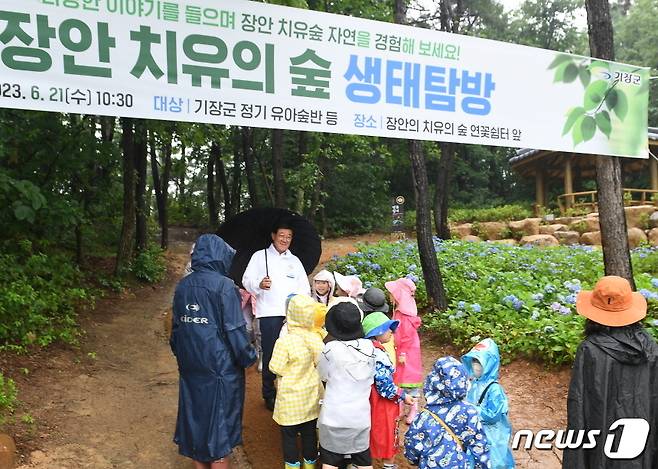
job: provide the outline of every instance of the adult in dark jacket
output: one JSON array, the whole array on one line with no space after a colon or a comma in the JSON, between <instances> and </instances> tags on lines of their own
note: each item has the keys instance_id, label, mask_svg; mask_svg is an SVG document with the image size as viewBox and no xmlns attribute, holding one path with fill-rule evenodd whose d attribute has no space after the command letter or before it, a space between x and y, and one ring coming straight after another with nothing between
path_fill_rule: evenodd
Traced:
<instances>
[{"instance_id":1,"label":"adult in dark jacket","mask_svg":"<svg viewBox=\"0 0 658 469\"><path fill-rule=\"evenodd\" d=\"M174 296L171 346L177 360L180 377L178 415L174 442L178 444L180 453L195 460L196 469L213 469L228 468L228 456L233 448L242 442L242 417L245 388L244 369L256 361L256 352L250 343L241 309L240 295L233 281L227 277L235 251L215 234L204 234L196 241L191 262L192 272L179 282Z\"/></svg>"},{"instance_id":2,"label":"adult in dark jacket","mask_svg":"<svg viewBox=\"0 0 658 469\"><path fill-rule=\"evenodd\" d=\"M608 276L599 280L593 291L581 291L576 302L577 312L587 318L585 333L586 337L578 349L573 369L568 398L568 429L589 431L594 430L600 431L594 448L564 451L562 468L567 469L652 469L658 468L658 457L656 453L658 424L658 345L644 329L640 321L646 316L647 304L643 296L632 291L628 281L620 277ZM648 425L639 420L626 424L620 436L621 427L610 433L610 427L620 419L645 419ZM583 442L589 442L586 434ZM624 455L626 459L616 459Z\"/></svg>"}]
</instances>

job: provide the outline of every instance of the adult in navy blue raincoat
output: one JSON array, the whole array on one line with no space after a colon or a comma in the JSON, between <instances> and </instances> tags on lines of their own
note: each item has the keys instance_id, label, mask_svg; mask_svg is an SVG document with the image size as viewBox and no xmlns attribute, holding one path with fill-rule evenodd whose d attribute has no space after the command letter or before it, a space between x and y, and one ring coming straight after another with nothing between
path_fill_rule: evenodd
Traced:
<instances>
[{"instance_id":1,"label":"adult in navy blue raincoat","mask_svg":"<svg viewBox=\"0 0 658 469\"><path fill-rule=\"evenodd\" d=\"M242 416L245 391L244 369L256 361L256 352L250 343L240 305L240 295L233 281L227 277L235 251L219 237L213 234L204 234L196 241L191 261L192 273L183 278L178 285L174 296L171 346L177 360L180 377L178 417L174 441L178 444L180 454L194 459L197 469L211 469L228 468L228 457L233 447L242 443Z\"/></svg>"}]
</instances>

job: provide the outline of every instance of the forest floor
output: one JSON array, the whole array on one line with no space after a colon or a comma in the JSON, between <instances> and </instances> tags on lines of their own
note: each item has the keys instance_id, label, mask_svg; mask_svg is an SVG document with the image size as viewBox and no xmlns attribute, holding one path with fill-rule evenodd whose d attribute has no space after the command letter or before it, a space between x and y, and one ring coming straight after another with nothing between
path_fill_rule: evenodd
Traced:
<instances>
[{"instance_id":1,"label":"forest floor","mask_svg":"<svg viewBox=\"0 0 658 469\"><path fill-rule=\"evenodd\" d=\"M94 310L80 319L86 332L78 347L58 346L25 355L0 357L0 365L4 373L15 379L19 389L20 405L16 412L15 423L4 426L17 441L20 469L88 469L131 468L187 469L194 467L190 460L179 456L172 439L176 419L178 392L178 377L175 359L171 353L165 333L164 318L169 311L174 289L189 257L189 247L196 234L192 230L176 229L171 231L172 243L167 255L168 271L166 280L155 286L146 286L99 300ZM548 369L537 363L518 360L502 367L500 380L509 397L513 429L562 429L566 423L566 398L569 376L569 369ZM282 466L279 429L264 406L260 394L260 376L253 366L247 373L247 391L244 420L244 448L236 452L234 468L275 469ZM519 450L514 453L519 469L558 469L561 457L559 451ZM388 235L367 235L324 240L321 265L335 255L344 255L354 250L356 243L376 242ZM427 371L438 357L456 352L435 337L422 337L424 365ZM400 468L410 468L399 455Z\"/></svg>"}]
</instances>

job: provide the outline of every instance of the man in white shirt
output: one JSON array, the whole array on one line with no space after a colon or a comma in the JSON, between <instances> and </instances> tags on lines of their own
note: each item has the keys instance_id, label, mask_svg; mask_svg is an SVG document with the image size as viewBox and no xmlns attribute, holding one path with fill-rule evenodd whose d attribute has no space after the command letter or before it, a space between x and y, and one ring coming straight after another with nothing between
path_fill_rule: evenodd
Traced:
<instances>
[{"instance_id":1,"label":"man in white shirt","mask_svg":"<svg viewBox=\"0 0 658 469\"><path fill-rule=\"evenodd\" d=\"M244 288L256 298L256 317L259 322L261 332L262 362L262 394L267 408L273 411L276 395L276 390L274 385L275 375L269 371L269 365L275 342L279 335L286 316L285 306L287 297L292 294L301 294L310 295L310 285L304 268L301 262L289 249L293 236L293 229L287 224L283 222L276 225L271 233L273 243L266 249L258 251L253 254L242 278Z\"/></svg>"}]
</instances>

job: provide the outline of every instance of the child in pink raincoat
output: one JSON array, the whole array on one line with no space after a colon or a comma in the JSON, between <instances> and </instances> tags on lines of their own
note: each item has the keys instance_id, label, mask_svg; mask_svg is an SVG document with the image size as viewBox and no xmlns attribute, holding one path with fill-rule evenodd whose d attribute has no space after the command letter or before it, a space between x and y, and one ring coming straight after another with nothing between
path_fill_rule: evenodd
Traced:
<instances>
[{"instance_id":1,"label":"child in pink raincoat","mask_svg":"<svg viewBox=\"0 0 658 469\"><path fill-rule=\"evenodd\" d=\"M393 382L418 399L423 382L423 370L421 360L420 339L417 331L421 324L421 320L418 316L417 307L414 296L416 287L412 280L405 278L401 278L394 281L386 282L385 287L389 292L394 308L393 320L399 321L399 325L395 333L395 338L397 361L396 369ZM409 406L406 422L410 425L418 411L417 399L415 404Z\"/></svg>"}]
</instances>

